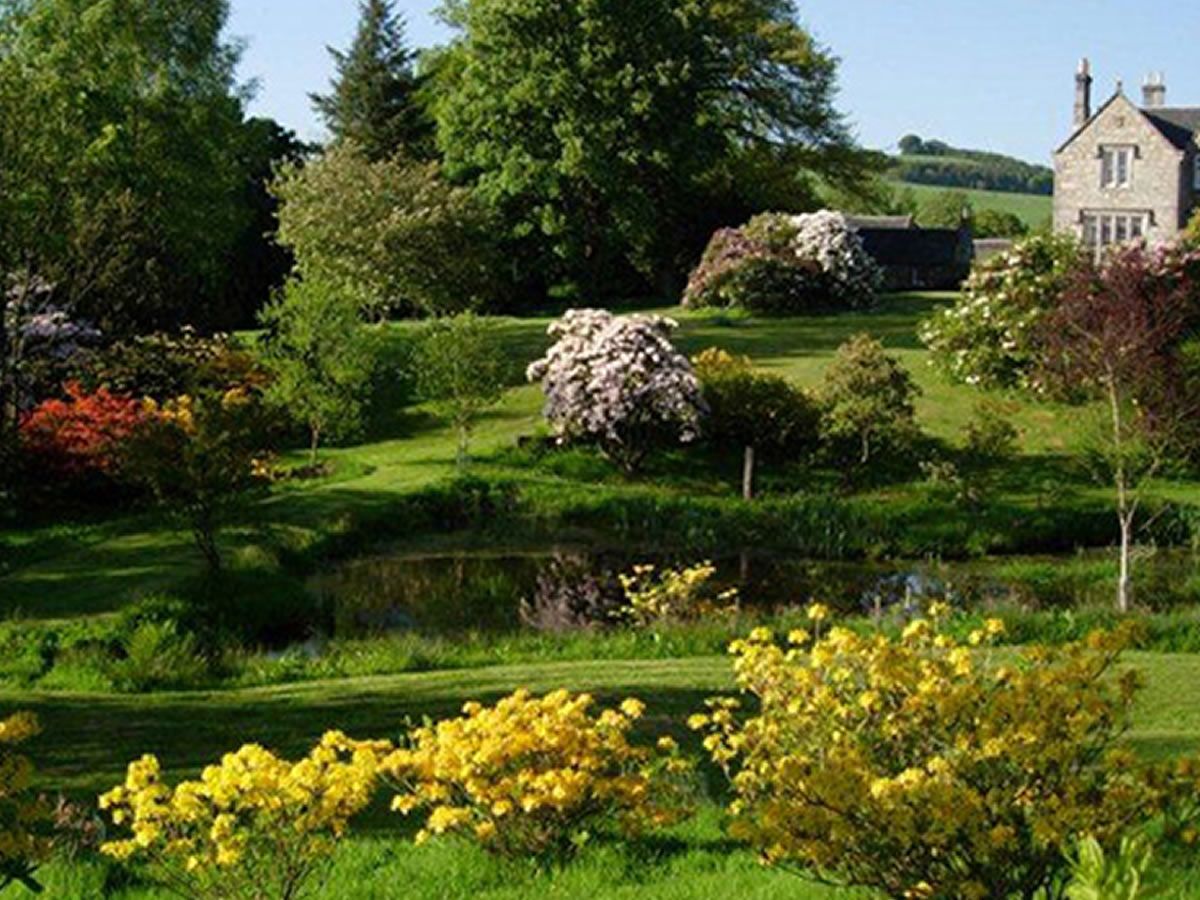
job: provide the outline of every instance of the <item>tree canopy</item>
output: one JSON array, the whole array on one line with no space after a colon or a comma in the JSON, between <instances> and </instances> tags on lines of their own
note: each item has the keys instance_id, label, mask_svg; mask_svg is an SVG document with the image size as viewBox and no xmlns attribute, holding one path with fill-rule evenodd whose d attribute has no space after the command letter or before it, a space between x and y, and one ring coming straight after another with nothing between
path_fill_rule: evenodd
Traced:
<instances>
[{"instance_id":1,"label":"tree canopy","mask_svg":"<svg viewBox=\"0 0 1200 900\"><path fill-rule=\"evenodd\" d=\"M0 228L5 234L4 267L32 269L54 281L73 310L112 329L167 324L178 318L181 297L193 302L193 311L224 290L228 277L226 261L248 218L238 151L244 95L233 76L240 49L221 38L228 12L228 0L39 0L7 6L3 13L0 60Z\"/></svg>"},{"instance_id":2,"label":"tree canopy","mask_svg":"<svg viewBox=\"0 0 1200 900\"><path fill-rule=\"evenodd\" d=\"M475 183L482 198L504 214L526 281L535 271L549 286L568 285L591 297L631 290L631 277L658 286L681 275L717 224L737 224L759 209L741 199L742 171L756 171L755 187L778 185L772 205L787 208L811 202L813 176L852 184L868 158L856 149L841 116L833 107L837 63L797 22L791 0L731 0L719 4L689 0L611 0L566 4L551 0L453 0L442 9L446 20L458 30L458 38L437 58L434 110L449 177Z\"/></svg>"}]
</instances>

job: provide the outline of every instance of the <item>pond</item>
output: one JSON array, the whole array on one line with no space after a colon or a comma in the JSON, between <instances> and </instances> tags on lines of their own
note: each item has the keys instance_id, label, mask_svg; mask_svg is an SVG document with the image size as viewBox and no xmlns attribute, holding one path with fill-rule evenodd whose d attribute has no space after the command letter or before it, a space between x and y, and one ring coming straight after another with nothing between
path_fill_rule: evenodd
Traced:
<instances>
[{"instance_id":1,"label":"pond","mask_svg":"<svg viewBox=\"0 0 1200 900\"><path fill-rule=\"evenodd\" d=\"M385 554L354 560L313 579L311 585L327 610L336 637L351 637L406 630L449 635L466 631L508 633L524 630L562 631L603 621L622 603L619 575L638 565L683 566L699 562L693 557L561 546L534 551L452 552L431 555ZM1103 606L1112 602L1117 563L1112 552L1091 552L1074 556L994 558L955 563L933 561L825 562L745 552L716 557L714 583L718 588L736 587L742 606L767 612L820 600L845 616L920 607L935 598L973 609L1043 609ZM1140 603L1160 610L1200 603L1200 560L1189 552L1146 552L1137 564Z\"/></svg>"}]
</instances>

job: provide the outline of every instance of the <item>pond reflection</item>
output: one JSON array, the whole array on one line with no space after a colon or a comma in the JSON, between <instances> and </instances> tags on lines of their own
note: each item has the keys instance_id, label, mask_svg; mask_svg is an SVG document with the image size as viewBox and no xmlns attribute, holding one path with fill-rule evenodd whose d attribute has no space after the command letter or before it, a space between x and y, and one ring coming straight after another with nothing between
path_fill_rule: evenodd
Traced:
<instances>
[{"instance_id":1,"label":"pond reflection","mask_svg":"<svg viewBox=\"0 0 1200 900\"><path fill-rule=\"evenodd\" d=\"M432 555L384 555L351 561L311 582L329 611L336 637L348 637L409 630L432 633L544 631L561 632L607 624L624 601L617 575L641 563L680 567L698 562L691 556L663 553L637 554L572 547L558 547L537 552L449 553ZM824 562L750 553L736 553L714 559L717 588L737 587L742 606L767 612L820 600L844 615L912 615L934 598L975 609L1068 607L1107 602L1111 585L1109 555L983 560L964 563L922 562ZM1190 555L1163 553L1141 563L1141 596L1158 609L1197 601L1196 560Z\"/></svg>"}]
</instances>

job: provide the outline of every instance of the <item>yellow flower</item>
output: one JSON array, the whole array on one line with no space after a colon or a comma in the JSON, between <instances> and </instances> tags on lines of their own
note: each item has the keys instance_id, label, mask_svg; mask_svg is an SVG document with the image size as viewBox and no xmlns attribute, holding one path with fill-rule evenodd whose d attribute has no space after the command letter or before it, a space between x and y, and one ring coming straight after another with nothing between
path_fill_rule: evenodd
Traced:
<instances>
[{"instance_id":1,"label":"yellow flower","mask_svg":"<svg viewBox=\"0 0 1200 900\"><path fill-rule=\"evenodd\" d=\"M489 707L469 703L465 716L414 729L405 746L387 755L380 768L399 794L392 807L404 812L429 809L421 836L460 833L498 852L538 855L552 848L570 848L572 838L589 818L614 818L631 832L674 822L686 811L685 789L689 768L677 754L677 744L668 736L647 747L631 743L630 731L646 709L640 700L628 698L618 708L593 711L594 701L589 695L557 691L540 698L521 690Z\"/></svg>"},{"instance_id":2,"label":"yellow flower","mask_svg":"<svg viewBox=\"0 0 1200 900\"><path fill-rule=\"evenodd\" d=\"M828 606L822 603L816 602L808 606L806 614L808 619L814 622L819 623L828 619L830 614L830 610Z\"/></svg>"}]
</instances>

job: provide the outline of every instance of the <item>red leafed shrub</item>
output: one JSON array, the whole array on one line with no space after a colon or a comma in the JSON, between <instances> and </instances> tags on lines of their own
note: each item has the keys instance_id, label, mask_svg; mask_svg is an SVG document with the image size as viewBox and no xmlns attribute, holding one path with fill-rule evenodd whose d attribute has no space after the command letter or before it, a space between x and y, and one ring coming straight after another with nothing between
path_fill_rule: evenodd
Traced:
<instances>
[{"instance_id":1,"label":"red leafed shrub","mask_svg":"<svg viewBox=\"0 0 1200 900\"><path fill-rule=\"evenodd\" d=\"M104 388L86 394L77 382L65 384L66 399L48 399L32 410L21 423L21 438L27 457L36 469L46 474L72 479L97 475L113 478L119 469L122 446L149 415L140 400L111 393Z\"/></svg>"}]
</instances>

